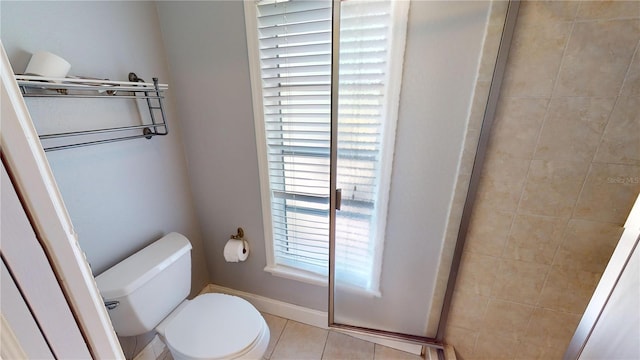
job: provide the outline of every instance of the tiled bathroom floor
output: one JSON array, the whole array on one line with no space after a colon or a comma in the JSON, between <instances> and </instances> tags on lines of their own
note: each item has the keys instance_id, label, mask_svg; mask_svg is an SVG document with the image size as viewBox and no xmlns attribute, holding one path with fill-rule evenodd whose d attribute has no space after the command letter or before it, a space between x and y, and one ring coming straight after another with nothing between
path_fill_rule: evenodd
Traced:
<instances>
[{"instance_id":1,"label":"tiled bathroom floor","mask_svg":"<svg viewBox=\"0 0 640 360\"><path fill-rule=\"evenodd\" d=\"M344 334L315 327L269 314L262 313L270 329L270 340L264 359L279 360L285 359L292 360L312 359L323 360L423 360L420 356L404 352L355 338ZM169 353L165 351L159 360L173 360Z\"/></svg>"},{"instance_id":2,"label":"tiled bathroom floor","mask_svg":"<svg viewBox=\"0 0 640 360\"><path fill-rule=\"evenodd\" d=\"M380 360L422 360L420 356L400 351L352 337L344 334L315 327L272 315L263 313L265 319L269 326L271 335L269 345L265 354L265 359L279 360L284 359L320 359L325 360L329 359Z\"/></svg>"}]
</instances>

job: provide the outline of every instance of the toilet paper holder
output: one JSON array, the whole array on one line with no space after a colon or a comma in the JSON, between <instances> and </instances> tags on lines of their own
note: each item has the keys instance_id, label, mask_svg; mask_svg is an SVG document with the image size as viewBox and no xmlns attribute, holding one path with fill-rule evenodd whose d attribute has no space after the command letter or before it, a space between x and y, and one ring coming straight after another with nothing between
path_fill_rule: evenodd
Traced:
<instances>
[{"instance_id":1,"label":"toilet paper holder","mask_svg":"<svg viewBox=\"0 0 640 360\"><path fill-rule=\"evenodd\" d=\"M247 249L246 248L247 241L248 240L244 239L244 230L240 227L237 228L237 232L235 235L231 235L230 238L233 239L238 240L242 240L243 244L243 253L246 253Z\"/></svg>"}]
</instances>

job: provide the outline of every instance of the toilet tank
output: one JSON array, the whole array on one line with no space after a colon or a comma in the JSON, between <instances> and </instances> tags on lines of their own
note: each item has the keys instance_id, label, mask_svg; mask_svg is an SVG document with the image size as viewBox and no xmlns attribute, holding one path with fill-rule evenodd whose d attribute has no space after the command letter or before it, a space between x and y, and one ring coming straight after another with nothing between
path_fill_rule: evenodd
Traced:
<instances>
[{"instance_id":1,"label":"toilet tank","mask_svg":"<svg viewBox=\"0 0 640 360\"><path fill-rule=\"evenodd\" d=\"M102 296L105 301L114 329L119 336L136 336L151 331L189 295L191 280L191 260L190 255L191 245L188 239L182 235L174 232L167 235L125 259L96 277L96 282Z\"/></svg>"}]
</instances>

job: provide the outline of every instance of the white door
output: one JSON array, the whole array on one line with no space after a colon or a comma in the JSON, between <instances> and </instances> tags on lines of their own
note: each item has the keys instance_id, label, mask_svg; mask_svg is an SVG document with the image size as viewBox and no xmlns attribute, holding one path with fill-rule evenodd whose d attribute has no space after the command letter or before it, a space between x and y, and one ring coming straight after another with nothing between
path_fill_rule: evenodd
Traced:
<instances>
[{"instance_id":1,"label":"white door","mask_svg":"<svg viewBox=\"0 0 640 360\"><path fill-rule=\"evenodd\" d=\"M0 182L1 189L0 234L1 239L0 252L3 261L2 272L2 315L6 320L27 357L31 359L51 358L66 359L88 359L92 357L48 260L38 240L3 164Z\"/></svg>"},{"instance_id":2,"label":"white door","mask_svg":"<svg viewBox=\"0 0 640 360\"><path fill-rule=\"evenodd\" d=\"M40 359L55 359L47 343L18 288L10 274L3 260L0 275L0 306L2 314L2 342L0 345L0 356L5 359L21 358Z\"/></svg>"}]
</instances>

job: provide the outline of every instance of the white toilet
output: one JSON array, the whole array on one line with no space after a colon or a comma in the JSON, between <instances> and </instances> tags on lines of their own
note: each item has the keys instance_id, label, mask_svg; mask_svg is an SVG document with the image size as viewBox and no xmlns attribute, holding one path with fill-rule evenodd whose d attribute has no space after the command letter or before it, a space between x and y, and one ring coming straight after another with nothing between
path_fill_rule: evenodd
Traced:
<instances>
[{"instance_id":1,"label":"white toilet","mask_svg":"<svg viewBox=\"0 0 640 360\"><path fill-rule=\"evenodd\" d=\"M190 242L181 234L171 233L129 257L96 277L98 287L104 299L116 333L120 336L134 336L143 334L155 329L169 349L174 359L261 359L266 351L270 336L268 326L259 312L248 302L238 297L221 294L202 294L190 301L186 299L190 291L191 273Z\"/></svg>"}]
</instances>

